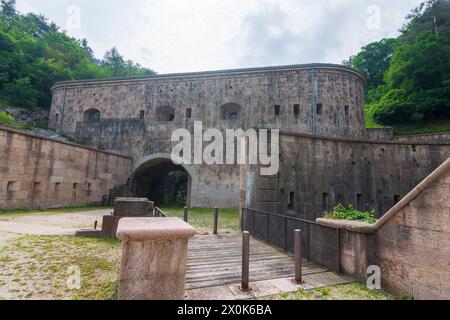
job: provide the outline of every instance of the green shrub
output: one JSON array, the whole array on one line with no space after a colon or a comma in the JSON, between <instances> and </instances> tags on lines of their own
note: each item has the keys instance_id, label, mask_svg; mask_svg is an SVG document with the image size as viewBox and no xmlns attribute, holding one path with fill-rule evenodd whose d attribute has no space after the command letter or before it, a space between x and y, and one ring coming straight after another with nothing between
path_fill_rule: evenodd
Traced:
<instances>
[{"instance_id":1,"label":"green shrub","mask_svg":"<svg viewBox=\"0 0 450 320\"><path fill-rule=\"evenodd\" d=\"M6 113L0 111L0 126L6 126L16 128L20 128L20 124L16 121L14 117Z\"/></svg>"},{"instance_id":2,"label":"green shrub","mask_svg":"<svg viewBox=\"0 0 450 320\"><path fill-rule=\"evenodd\" d=\"M326 218L346 220L350 220L361 221L371 223L375 223L376 221L375 214L375 210L362 212L355 209L350 205L346 207L340 204L335 207L333 211L329 212L325 212L325 216Z\"/></svg>"}]
</instances>

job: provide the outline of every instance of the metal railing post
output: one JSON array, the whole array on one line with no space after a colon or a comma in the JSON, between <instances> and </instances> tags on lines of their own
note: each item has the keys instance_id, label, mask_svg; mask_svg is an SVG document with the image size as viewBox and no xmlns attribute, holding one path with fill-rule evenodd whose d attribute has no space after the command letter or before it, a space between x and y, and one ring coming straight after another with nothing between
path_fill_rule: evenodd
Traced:
<instances>
[{"instance_id":1,"label":"metal railing post","mask_svg":"<svg viewBox=\"0 0 450 320\"><path fill-rule=\"evenodd\" d=\"M216 208L214 208L214 235L217 235L218 233L218 224L219 214L219 210L216 206Z\"/></svg>"},{"instance_id":2,"label":"metal railing post","mask_svg":"<svg viewBox=\"0 0 450 320\"><path fill-rule=\"evenodd\" d=\"M251 291L250 285L249 282L249 260L250 238L250 232L244 230L243 234L243 238L242 257L242 280L240 289L243 291Z\"/></svg>"},{"instance_id":3,"label":"metal railing post","mask_svg":"<svg viewBox=\"0 0 450 320\"><path fill-rule=\"evenodd\" d=\"M242 233L244 230L244 220L245 208L242 208L241 210L240 223L240 227Z\"/></svg>"},{"instance_id":4,"label":"metal railing post","mask_svg":"<svg viewBox=\"0 0 450 320\"><path fill-rule=\"evenodd\" d=\"M184 207L184 220L187 224L188 222L188 213L189 209L186 205L186 207Z\"/></svg>"},{"instance_id":5,"label":"metal railing post","mask_svg":"<svg viewBox=\"0 0 450 320\"><path fill-rule=\"evenodd\" d=\"M303 281L302 276L302 258L301 237L301 230L297 228L294 232L295 253L295 275L294 282L300 285Z\"/></svg>"}]
</instances>

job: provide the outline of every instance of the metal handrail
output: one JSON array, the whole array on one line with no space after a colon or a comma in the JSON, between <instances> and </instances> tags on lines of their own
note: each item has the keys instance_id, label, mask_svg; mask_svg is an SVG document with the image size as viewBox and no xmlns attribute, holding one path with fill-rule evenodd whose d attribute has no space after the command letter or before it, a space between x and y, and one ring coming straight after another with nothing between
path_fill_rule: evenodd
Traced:
<instances>
[{"instance_id":1,"label":"metal handrail","mask_svg":"<svg viewBox=\"0 0 450 320\"><path fill-rule=\"evenodd\" d=\"M311 253L310 236L310 225L323 227L335 230L336 232L336 270L339 274L341 270L340 245L340 233L341 229L340 227L327 225L320 223L290 216L268 212L260 210L248 208L242 208L241 225L242 231L251 231L249 230L244 230L244 215L246 211L253 215L252 230L253 236L256 236L255 231L255 216L258 214L267 216L266 237L266 241L270 244L270 221L269 216L280 218L284 220L284 232L285 236L284 243L284 250L288 252L287 231L287 220L297 221L303 223L307 223L307 239L308 255L307 260L310 260Z\"/></svg>"},{"instance_id":2,"label":"metal handrail","mask_svg":"<svg viewBox=\"0 0 450 320\"><path fill-rule=\"evenodd\" d=\"M164 211L159 208L155 206L154 211L154 217L162 217L167 218L168 216L168 214L164 212Z\"/></svg>"},{"instance_id":3,"label":"metal handrail","mask_svg":"<svg viewBox=\"0 0 450 320\"><path fill-rule=\"evenodd\" d=\"M290 216L281 214L272 213L260 210L248 208L243 208L243 210L251 211L257 214L261 214L279 217L285 218L297 221L315 225L318 225L335 229L340 229L340 227L329 225L327 225L313 221L303 219Z\"/></svg>"}]
</instances>

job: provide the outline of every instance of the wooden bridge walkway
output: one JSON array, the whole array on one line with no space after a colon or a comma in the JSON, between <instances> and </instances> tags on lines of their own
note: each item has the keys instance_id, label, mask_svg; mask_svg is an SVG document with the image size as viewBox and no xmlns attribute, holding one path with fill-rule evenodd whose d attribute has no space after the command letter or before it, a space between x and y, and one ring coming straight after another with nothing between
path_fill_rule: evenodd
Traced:
<instances>
[{"instance_id":1,"label":"wooden bridge walkway","mask_svg":"<svg viewBox=\"0 0 450 320\"><path fill-rule=\"evenodd\" d=\"M203 236L197 236L189 242L186 289L194 289L221 286L240 283L241 279L242 255L242 237L238 234L233 235ZM262 242L251 239L250 250L250 282L274 279L292 277L294 276L294 256ZM304 260L303 267L303 275L309 275L327 273L327 269Z\"/></svg>"}]
</instances>

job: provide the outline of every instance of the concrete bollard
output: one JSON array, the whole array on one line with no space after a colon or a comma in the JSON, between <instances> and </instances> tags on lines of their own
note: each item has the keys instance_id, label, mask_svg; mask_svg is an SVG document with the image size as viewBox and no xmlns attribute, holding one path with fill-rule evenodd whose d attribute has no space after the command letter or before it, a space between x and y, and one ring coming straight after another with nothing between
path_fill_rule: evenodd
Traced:
<instances>
[{"instance_id":1,"label":"concrete bollard","mask_svg":"<svg viewBox=\"0 0 450 320\"><path fill-rule=\"evenodd\" d=\"M122 218L119 223L117 233L117 238L123 241L118 296L118 300L183 300L185 293L187 250L188 240L195 235L195 229L178 218Z\"/></svg>"}]
</instances>

